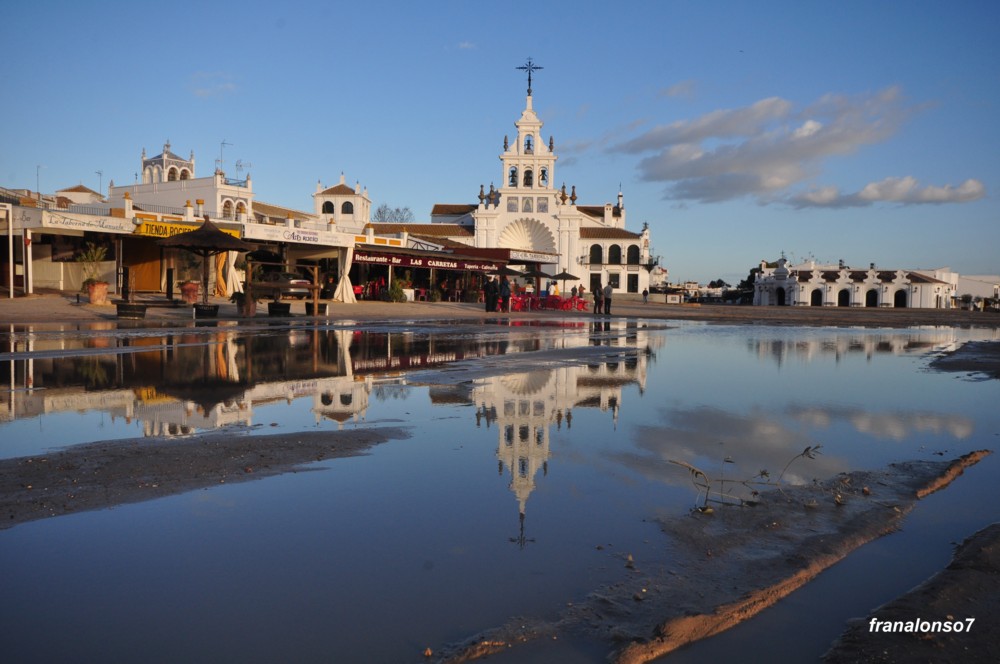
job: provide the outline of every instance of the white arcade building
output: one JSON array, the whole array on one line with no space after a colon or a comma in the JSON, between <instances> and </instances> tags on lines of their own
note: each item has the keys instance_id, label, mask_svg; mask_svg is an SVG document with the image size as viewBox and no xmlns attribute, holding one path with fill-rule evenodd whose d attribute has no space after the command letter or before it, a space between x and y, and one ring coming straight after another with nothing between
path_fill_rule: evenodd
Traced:
<instances>
[{"instance_id":1,"label":"white arcade building","mask_svg":"<svg viewBox=\"0 0 1000 664\"><path fill-rule=\"evenodd\" d=\"M778 305L904 308L952 308L959 276L947 268L932 270L896 270L876 268L873 262L868 269L853 269L844 265L818 265L813 261L790 267L786 258L782 257L772 269L763 260L755 281L753 305Z\"/></svg>"}]
</instances>

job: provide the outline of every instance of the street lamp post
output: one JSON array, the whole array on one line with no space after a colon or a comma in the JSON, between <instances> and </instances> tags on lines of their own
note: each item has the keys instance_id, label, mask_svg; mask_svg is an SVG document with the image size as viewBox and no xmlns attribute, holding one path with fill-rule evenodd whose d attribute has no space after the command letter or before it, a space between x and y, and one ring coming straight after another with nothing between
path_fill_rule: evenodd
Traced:
<instances>
[{"instance_id":1,"label":"street lamp post","mask_svg":"<svg viewBox=\"0 0 1000 664\"><path fill-rule=\"evenodd\" d=\"M8 263L9 273L8 294L10 300L14 297L14 265L13 232L13 205L8 203L1 203L0 208L6 209L6 213L8 236Z\"/></svg>"}]
</instances>

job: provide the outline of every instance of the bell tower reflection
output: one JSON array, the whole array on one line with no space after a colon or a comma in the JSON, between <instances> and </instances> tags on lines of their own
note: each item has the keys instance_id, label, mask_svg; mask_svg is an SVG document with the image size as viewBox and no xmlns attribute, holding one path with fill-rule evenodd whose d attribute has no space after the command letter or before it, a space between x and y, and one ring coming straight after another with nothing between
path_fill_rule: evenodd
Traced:
<instances>
[{"instance_id":1,"label":"bell tower reflection","mask_svg":"<svg viewBox=\"0 0 1000 664\"><path fill-rule=\"evenodd\" d=\"M514 494L518 507L519 533L512 541L522 547L535 540L525 535L527 503L538 483L547 476L551 457L550 438L554 429L569 436L575 416L579 416L581 409L598 411L610 419L612 427L616 427L624 386L637 386L640 392L644 392L648 362L654 355L653 347L663 342L659 337L653 337L629 324L603 327L596 333L573 340L580 346L603 346L600 353L592 353L588 359L559 367L483 378L474 381L471 396L476 408L476 426L497 427L497 471L500 476L509 473L508 489Z\"/></svg>"}]
</instances>

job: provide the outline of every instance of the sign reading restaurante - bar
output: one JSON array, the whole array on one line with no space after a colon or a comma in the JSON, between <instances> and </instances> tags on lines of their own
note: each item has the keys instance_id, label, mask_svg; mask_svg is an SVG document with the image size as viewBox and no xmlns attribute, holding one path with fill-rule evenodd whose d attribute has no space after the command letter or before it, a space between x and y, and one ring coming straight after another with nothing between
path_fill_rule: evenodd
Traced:
<instances>
[{"instance_id":1,"label":"sign reading restaurante - bar","mask_svg":"<svg viewBox=\"0 0 1000 664\"><path fill-rule=\"evenodd\" d=\"M354 261L361 263L385 265L397 267L412 267L457 270L486 271L494 271L498 269L498 264L487 261L473 261L461 259L449 259L438 257L430 257L373 253L360 250L356 250L354 254Z\"/></svg>"}]
</instances>

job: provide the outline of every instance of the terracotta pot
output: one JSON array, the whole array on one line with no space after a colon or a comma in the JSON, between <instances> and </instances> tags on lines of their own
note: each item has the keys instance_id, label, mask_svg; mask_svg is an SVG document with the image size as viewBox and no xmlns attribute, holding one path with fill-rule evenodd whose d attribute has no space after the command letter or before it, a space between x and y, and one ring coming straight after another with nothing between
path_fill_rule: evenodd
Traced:
<instances>
[{"instance_id":1,"label":"terracotta pot","mask_svg":"<svg viewBox=\"0 0 1000 664\"><path fill-rule=\"evenodd\" d=\"M109 284L106 282L91 282L88 286L89 303L101 305L107 304L107 297Z\"/></svg>"},{"instance_id":2,"label":"terracotta pot","mask_svg":"<svg viewBox=\"0 0 1000 664\"><path fill-rule=\"evenodd\" d=\"M197 282L190 282L184 282L180 284L180 289L183 301L189 304L197 303L200 286Z\"/></svg>"}]
</instances>

